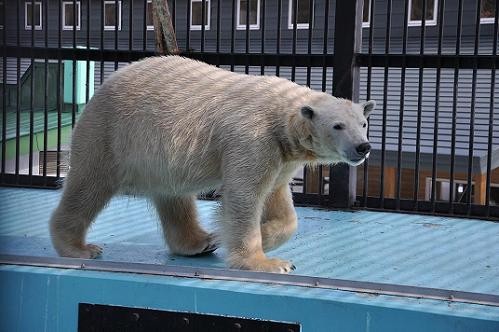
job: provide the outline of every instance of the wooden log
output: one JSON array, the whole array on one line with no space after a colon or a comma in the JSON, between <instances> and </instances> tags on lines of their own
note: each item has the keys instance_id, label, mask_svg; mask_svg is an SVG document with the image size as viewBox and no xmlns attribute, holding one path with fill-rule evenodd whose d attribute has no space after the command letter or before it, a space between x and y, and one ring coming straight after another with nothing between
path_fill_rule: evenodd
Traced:
<instances>
[{"instance_id":1,"label":"wooden log","mask_svg":"<svg viewBox=\"0 0 499 332\"><path fill-rule=\"evenodd\" d=\"M173 28L171 16L168 5L167 0L152 0L153 10L153 20L155 33L156 43L156 52L161 55L174 54L178 54L180 53L177 42L175 32Z\"/></svg>"}]
</instances>

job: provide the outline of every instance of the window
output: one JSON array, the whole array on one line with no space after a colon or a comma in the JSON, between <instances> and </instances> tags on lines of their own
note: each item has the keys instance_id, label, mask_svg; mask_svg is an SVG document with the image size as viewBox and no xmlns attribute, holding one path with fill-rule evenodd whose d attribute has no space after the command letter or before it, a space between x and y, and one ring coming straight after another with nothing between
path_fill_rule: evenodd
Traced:
<instances>
[{"instance_id":1,"label":"window","mask_svg":"<svg viewBox=\"0 0 499 332\"><path fill-rule=\"evenodd\" d=\"M493 205L499 205L499 185L497 184L491 184L490 191L490 204Z\"/></svg>"},{"instance_id":2,"label":"window","mask_svg":"<svg viewBox=\"0 0 499 332\"><path fill-rule=\"evenodd\" d=\"M147 30L154 30L153 14L152 10L153 8L152 4L152 0L148 0L147 2L147 6L146 11L147 11L146 16L146 24Z\"/></svg>"},{"instance_id":3,"label":"window","mask_svg":"<svg viewBox=\"0 0 499 332\"><path fill-rule=\"evenodd\" d=\"M260 13L260 0L249 0L249 29L259 29ZM248 0L238 0L237 7L237 29L244 30L246 29L246 25L247 11Z\"/></svg>"},{"instance_id":4,"label":"window","mask_svg":"<svg viewBox=\"0 0 499 332\"><path fill-rule=\"evenodd\" d=\"M26 1L25 6L25 29L27 30L31 30L32 28L32 21L34 17L35 25L35 30L41 30L42 28L42 6L41 2L34 2L34 9L35 7L34 14L32 9L33 7L33 2Z\"/></svg>"},{"instance_id":5,"label":"window","mask_svg":"<svg viewBox=\"0 0 499 332\"><path fill-rule=\"evenodd\" d=\"M494 0L481 0L480 22L481 23L494 23L495 19L495 12L496 8L495 7L496 1Z\"/></svg>"},{"instance_id":6,"label":"window","mask_svg":"<svg viewBox=\"0 0 499 332\"><path fill-rule=\"evenodd\" d=\"M202 9L203 1L201 0L191 0L191 15L190 30L200 30L203 23ZM204 12L204 24L205 30L209 30L210 26L210 1L206 0L204 6L205 11Z\"/></svg>"},{"instance_id":7,"label":"window","mask_svg":"<svg viewBox=\"0 0 499 332\"><path fill-rule=\"evenodd\" d=\"M409 0L409 18L408 25L413 26L418 26L422 25L423 13L423 0ZM426 0L425 25L436 25L437 11L437 6L438 0Z\"/></svg>"},{"instance_id":8,"label":"window","mask_svg":"<svg viewBox=\"0 0 499 332\"><path fill-rule=\"evenodd\" d=\"M470 193L467 187L467 181L459 180L455 180L453 184L453 202L467 202ZM438 201L448 201L450 197L451 188L450 187L450 181L447 179L436 178L436 195L435 199ZM430 200L431 196L432 182L432 178L426 178L425 195L425 200ZM474 196L474 182L472 182L471 193L471 198L473 202Z\"/></svg>"},{"instance_id":9,"label":"window","mask_svg":"<svg viewBox=\"0 0 499 332\"><path fill-rule=\"evenodd\" d=\"M74 8L73 9L74 3L71 1L65 1L67 2L63 2L63 30L73 30L74 26L75 26L74 21L74 13L75 15ZM81 18L80 5L80 1L76 2L76 29L80 31Z\"/></svg>"},{"instance_id":10,"label":"window","mask_svg":"<svg viewBox=\"0 0 499 332\"><path fill-rule=\"evenodd\" d=\"M121 30L121 1L114 1L110 0L112 1L104 1L104 30L115 30L117 24L118 30ZM118 13L118 17L116 17L116 9ZM118 3L118 8L116 8L116 3L117 5Z\"/></svg>"},{"instance_id":11,"label":"window","mask_svg":"<svg viewBox=\"0 0 499 332\"><path fill-rule=\"evenodd\" d=\"M362 26L365 27L369 27L370 25L370 21L371 7L370 9L371 0L364 0L363 9L363 17Z\"/></svg>"},{"instance_id":12,"label":"window","mask_svg":"<svg viewBox=\"0 0 499 332\"><path fill-rule=\"evenodd\" d=\"M0 2L0 29L3 29L4 27L4 17L5 13L4 9L5 10L3 2Z\"/></svg>"},{"instance_id":13,"label":"window","mask_svg":"<svg viewBox=\"0 0 499 332\"><path fill-rule=\"evenodd\" d=\"M309 23L311 16L313 20L313 9L311 13L310 10L311 0L289 0L288 24L289 29L294 29L294 14L293 10L294 2L296 1L297 12L296 17L296 25L297 29L309 29Z\"/></svg>"}]
</instances>

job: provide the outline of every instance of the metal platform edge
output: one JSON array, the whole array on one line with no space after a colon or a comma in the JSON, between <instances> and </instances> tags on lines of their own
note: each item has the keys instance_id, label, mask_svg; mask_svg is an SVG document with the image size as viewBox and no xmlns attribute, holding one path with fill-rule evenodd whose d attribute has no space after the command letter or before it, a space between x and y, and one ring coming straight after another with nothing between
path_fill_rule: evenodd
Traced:
<instances>
[{"instance_id":1,"label":"metal platform edge","mask_svg":"<svg viewBox=\"0 0 499 332\"><path fill-rule=\"evenodd\" d=\"M278 285L294 286L325 289L367 294L423 299L439 300L449 302L485 305L499 308L499 295L415 286L328 278L301 275L283 274L238 270L183 266L173 266L139 263L129 263L72 258L7 255L0 255L0 265L11 265L68 269L102 272L110 272L138 274L225 281L232 281Z\"/></svg>"}]
</instances>

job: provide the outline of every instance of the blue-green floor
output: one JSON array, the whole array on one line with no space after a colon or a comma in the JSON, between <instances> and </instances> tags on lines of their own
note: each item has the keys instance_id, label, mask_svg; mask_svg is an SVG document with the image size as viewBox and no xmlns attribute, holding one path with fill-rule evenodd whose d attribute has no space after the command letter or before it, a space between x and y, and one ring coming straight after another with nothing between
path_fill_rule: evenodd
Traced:
<instances>
[{"instance_id":1,"label":"blue-green floor","mask_svg":"<svg viewBox=\"0 0 499 332\"><path fill-rule=\"evenodd\" d=\"M179 278L175 277L20 266L0 266L0 315L8 318L0 324L0 331L29 330L68 331L77 329L77 304L83 302L120 305L287 321L300 323L303 332L344 331L499 331L499 306L471 304L429 299L359 293L310 287L262 284L255 282ZM268 254L290 260L298 267L293 274L319 277L427 287L499 295L499 223L477 220L363 211L341 212L298 207L299 228L297 233L286 245ZM100 215L88 235L88 240L105 247L101 260L110 261L219 268L224 270L223 249L210 256L187 258L170 255L164 245L154 209L142 198L116 197ZM48 234L49 215L58 202L61 192L47 190L0 188L0 254L39 256L55 256ZM216 202L198 201L200 218L207 229L213 229Z\"/></svg>"},{"instance_id":2,"label":"blue-green floor","mask_svg":"<svg viewBox=\"0 0 499 332\"><path fill-rule=\"evenodd\" d=\"M286 245L268 254L290 260L297 266L295 274L353 280L379 282L486 293L499 294L499 224L488 221L365 211L353 212L328 211L309 208L297 207L300 225L297 233ZM143 263L214 267L224 268L223 251L219 250L214 255L195 258L171 256L164 244L154 208L143 198L116 197L99 216L88 235L88 241L104 246L103 260ZM58 202L61 191L0 188L0 253L42 256L56 256L49 239L48 222L50 214ZM199 216L206 228L213 228L214 212L217 203L210 201L198 201Z\"/></svg>"}]
</instances>

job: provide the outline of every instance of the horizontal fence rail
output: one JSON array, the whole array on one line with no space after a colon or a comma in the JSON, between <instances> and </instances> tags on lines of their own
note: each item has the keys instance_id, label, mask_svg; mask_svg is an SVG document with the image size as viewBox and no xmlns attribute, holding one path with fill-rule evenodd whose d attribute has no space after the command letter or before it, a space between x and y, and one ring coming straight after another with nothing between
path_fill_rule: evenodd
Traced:
<instances>
[{"instance_id":1,"label":"horizontal fence rail","mask_svg":"<svg viewBox=\"0 0 499 332\"><path fill-rule=\"evenodd\" d=\"M291 183L297 204L333 207L339 202L348 207L481 217L491 219L499 218L499 144L497 69L499 65L498 48L498 0L361 0L356 8L331 0L261 0L239 1L204 0L200 1L170 0L169 5L181 55L207 62L229 70L258 75L277 75L328 93L339 92L334 82L342 82L352 69L357 69L350 92L354 99L377 101L378 108L370 118L369 136L373 149L370 159L364 165L348 171L348 183L338 180L344 174L327 165L298 172ZM89 99L111 73L133 61L155 55L155 42L150 0L96 1L17 0L0 2L2 95L0 185L44 187L60 187L68 167L71 131ZM346 62L341 53L349 47L345 36L354 35L359 32L359 45ZM352 27L339 29L340 22L353 22ZM344 198L345 194L354 197L353 203Z\"/></svg>"}]
</instances>

